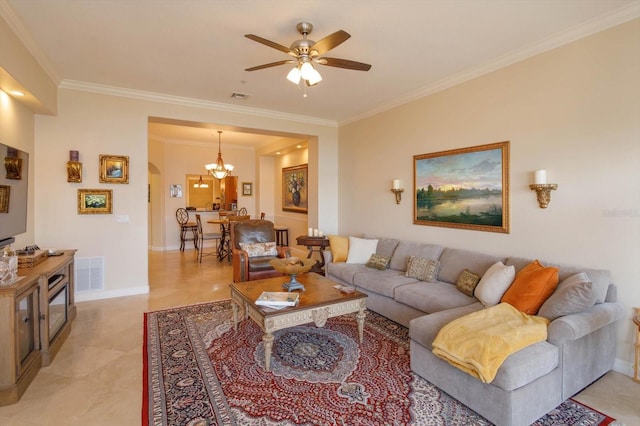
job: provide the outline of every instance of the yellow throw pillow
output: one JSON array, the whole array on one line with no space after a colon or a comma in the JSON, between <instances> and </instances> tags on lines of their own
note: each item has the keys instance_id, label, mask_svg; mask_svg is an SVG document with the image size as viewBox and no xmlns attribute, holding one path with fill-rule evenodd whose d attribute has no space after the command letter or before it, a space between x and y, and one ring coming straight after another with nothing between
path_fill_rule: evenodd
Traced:
<instances>
[{"instance_id":1,"label":"yellow throw pillow","mask_svg":"<svg viewBox=\"0 0 640 426\"><path fill-rule=\"evenodd\" d=\"M531 315L536 315L541 306L551 295L558 285L558 268L552 267L544 267L537 259L518 272L512 284L502 297L501 302L505 302L510 304L522 312Z\"/></svg>"},{"instance_id":2,"label":"yellow throw pillow","mask_svg":"<svg viewBox=\"0 0 640 426\"><path fill-rule=\"evenodd\" d=\"M350 238L336 235L329 235L330 248L332 255L332 261L335 263L342 262L346 262L348 257L349 245L349 239Z\"/></svg>"}]
</instances>

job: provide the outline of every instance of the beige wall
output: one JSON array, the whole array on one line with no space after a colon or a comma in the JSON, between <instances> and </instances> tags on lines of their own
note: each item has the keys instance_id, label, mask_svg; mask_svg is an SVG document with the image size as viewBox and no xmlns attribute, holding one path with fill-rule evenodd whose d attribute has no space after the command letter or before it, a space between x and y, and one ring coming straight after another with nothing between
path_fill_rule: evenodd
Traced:
<instances>
[{"instance_id":1,"label":"beige wall","mask_svg":"<svg viewBox=\"0 0 640 426\"><path fill-rule=\"evenodd\" d=\"M77 247L79 258L101 256L105 257L105 290L97 294L83 295L83 299L121 296L148 291L147 258L149 223L156 216L166 231L163 246L173 246L171 228L175 230L175 209L184 203L184 199L169 199L168 184L184 180L184 168L173 168L170 163L180 160L170 153L175 147L169 145L153 154L149 154L147 125L149 117L160 117L297 134L318 135L318 156L323 157L323 150L334 151L337 144L337 127L290 120L280 120L273 117L184 106L166 102L147 101L62 88L59 92L58 116L36 116L35 149L38 153L36 180L35 233L38 244L47 247ZM113 215L77 215L76 200L78 188L113 189ZM99 184L98 179L98 158L100 154L127 155L130 159L130 181L129 185L115 184ZM80 160L83 164L83 182L76 184L66 183L65 165L71 149L80 150ZM230 149L223 151L225 160L235 165L240 182L255 180L250 170L256 160L244 160ZM160 189L152 191L152 197L160 198L160 208L151 215L148 211L147 194L149 181ZM337 209L326 216L329 227L337 230ZM199 167L200 160L185 160L184 167ZM129 223L116 223L115 218L120 215L129 215ZM334 185L335 180L315 181L318 186ZM211 150L206 148L206 157L210 158ZM327 155L328 161L336 161L333 156Z\"/></svg>"},{"instance_id":2,"label":"beige wall","mask_svg":"<svg viewBox=\"0 0 640 426\"><path fill-rule=\"evenodd\" d=\"M532 257L611 270L613 280L618 286L619 298L627 308L626 319L620 324L618 356L628 374L632 357L631 307L640 305L640 109L640 19L631 22L524 61L428 97L340 128L339 176L340 230L342 234L374 234L428 242L498 254ZM413 155L496 142L511 140L510 182L511 230L509 235L413 225ZM559 184L546 211L538 207L535 195L527 186L533 182L532 171L547 168L550 182ZM392 179L402 179L406 191L401 205L396 205L390 189Z\"/></svg>"}]
</instances>

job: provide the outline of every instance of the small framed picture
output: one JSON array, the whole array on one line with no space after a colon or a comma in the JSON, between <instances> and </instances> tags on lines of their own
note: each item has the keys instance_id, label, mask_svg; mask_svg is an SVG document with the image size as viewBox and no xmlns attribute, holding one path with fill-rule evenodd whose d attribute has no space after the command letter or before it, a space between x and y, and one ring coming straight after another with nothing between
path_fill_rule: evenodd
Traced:
<instances>
[{"instance_id":1,"label":"small framed picture","mask_svg":"<svg viewBox=\"0 0 640 426\"><path fill-rule=\"evenodd\" d=\"M9 211L10 189L11 187L7 185L0 185L0 213L8 213Z\"/></svg>"},{"instance_id":2,"label":"small framed picture","mask_svg":"<svg viewBox=\"0 0 640 426\"><path fill-rule=\"evenodd\" d=\"M123 156L105 155L101 154L99 157L100 159L100 170L99 183L114 183L129 184L129 173L128 169L129 163L129 156Z\"/></svg>"},{"instance_id":3,"label":"small framed picture","mask_svg":"<svg viewBox=\"0 0 640 426\"><path fill-rule=\"evenodd\" d=\"M171 185L170 186L170 197L173 198L182 198L183 195L182 190L182 185L180 184L173 184Z\"/></svg>"},{"instance_id":4,"label":"small framed picture","mask_svg":"<svg viewBox=\"0 0 640 426\"><path fill-rule=\"evenodd\" d=\"M112 214L112 190L84 189L78 189L77 202L78 214Z\"/></svg>"},{"instance_id":5,"label":"small framed picture","mask_svg":"<svg viewBox=\"0 0 640 426\"><path fill-rule=\"evenodd\" d=\"M242 195L245 196L252 196L252 183L248 182L243 182L242 185Z\"/></svg>"}]
</instances>

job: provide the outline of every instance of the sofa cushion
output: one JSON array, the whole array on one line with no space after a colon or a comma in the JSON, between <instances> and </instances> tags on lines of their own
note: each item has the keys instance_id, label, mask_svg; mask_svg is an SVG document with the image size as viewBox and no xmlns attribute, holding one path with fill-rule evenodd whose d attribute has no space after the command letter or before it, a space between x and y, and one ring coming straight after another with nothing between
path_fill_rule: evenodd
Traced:
<instances>
[{"instance_id":1,"label":"sofa cushion","mask_svg":"<svg viewBox=\"0 0 640 426\"><path fill-rule=\"evenodd\" d=\"M489 268L482 277L475 289L474 294L477 299L481 301L484 306L492 306L498 304L503 295L509 287L515 277L515 269L512 265L510 266L505 265L501 262L497 262Z\"/></svg>"},{"instance_id":2,"label":"sofa cushion","mask_svg":"<svg viewBox=\"0 0 640 426\"><path fill-rule=\"evenodd\" d=\"M378 243L378 239L366 239L354 237L349 237L349 247L347 259L346 263L366 264L372 254L376 253Z\"/></svg>"},{"instance_id":3,"label":"sofa cushion","mask_svg":"<svg viewBox=\"0 0 640 426\"><path fill-rule=\"evenodd\" d=\"M353 279L353 284L368 291L382 295L390 298L394 298L394 289L409 283L415 283L418 281L414 278L405 277L402 272L395 270L387 269L382 271L369 269L365 267L363 272L354 274ZM390 299L389 303L394 303Z\"/></svg>"},{"instance_id":4,"label":"sofa cushion","mask_svg":"<svg viewBox=\"0 0 640 426\"><path fill-rule=\"evenodd\" d=\"M380 270L385 270L388 266L390 261L390 257L381 255L374 253L367 262L366 265L367 267Z\"/></svg>"},{"instance_id":5,"label":"sofa cushion","mask_svg":"<svg viewBox=\"0 0 640 426\"><path fill-rule=\"evenodd\" d=\"M549 373L557 367L559 363L559 351L558 347L546 341L542 341L524 348L510 355L503 363L498 370L494 379L491 384L507 391L511 391L520 388Z\"/></svg>"},{"instance_id":6,"label":"sofa cushion","mask_svg":"<svg viewBox=\"0 0 640 426\"><path fill-rule=\"evenodd\" d=\"M464 294L471 297L474 295L474 291L481 278L480 276L466 269L460 274L455 286Z\"/></svg>"},{"instance_id":7,"label":"sofa cushion","mask_svg":"<svg viewBox=\"0 0 640 426\"><path fill-rule=\"evenodd\" d=\"M502 297L501 301L508 303L520 311L530 315L536 315L541 306L554 291L558 285L558 268L544 266L537 260L535 260L518 272L513 282Z\"/></svg>"},{"instance_id":8,"label":"sofa cushion","mask_svg":"<svg viewBox=\"0 0 640 426\"><path fill-rule=\"evenodd\" d=\"M597 269L583 268L574 266L543 261L545 265L559 268L558 277L560 282L575 274L580 272L584 272L587 274L593 285L593 290L596 295L596 303L603 303L605 300L609 286L611 282L610 275L610 271ZM517 272L532 261L533 259L522 258L518 257L510 257L505 264L514 266Z\"/></svg>"},{"instance_id":9,"label":"sofa cushion","mask_svg":"<svg viewBox=\"0 0 640 426\"><path fill-rule=\"evenodd\" d=\"M328 274L334 276L339 279L353 286L354 280L354 276L359 273L372 271L371 269L366 267L366 265L362 264L348 264L344 262L338 263L330 263L325 265L326 270Z\"/></svg>"},{"instance_id":10,"label":"sofa cushion","mask_svg":"<svg viewBox=\"0 0 640 426\"><path fill-rule=\"evenodd\" d=\"M348 254L349 245L349 241L348 237L341 236L337 235L329 235L328 237L330 245L330 249L332 256L332 261L337 263L342 262L346 262Z\"/></svg>"},{"instance_id":11,"label":"sofa cushion","mask_svg":"<svg viewBox=\"0 0 640 426\"><path fill-rule=\"evenodd\" d=\"M429 350L433 349L432 344L439 331L442 327L455 319L474 312L484 309L484 306L478 302L445 310L437 311L411 320L409 326L409 338Z\"/></svg>"},{"instance_id":12,"label":"sofa cushion","mask_svg":"<svg viewBox=\"0 0 640 426\"><path fill-rule=\"evenodd\" d=\"M411 256L410 255L405 276L423 281L432 282L436 281L436 279L440 263L436 260Z\"/></svg>"},{"instance_id":13,"label":"sofa cushion","mask_svg":"<svg viewBox=\"0 0 640 426\"><path fill-rule=\"evenodd\" d=\"M438 280L451 283L456 283L461 273L466 269L476 274L482 276L494 264L499 261L504 263L506 258L468 250L459 249L445 248L442 253L439 259L441 266L439 273Z\"/></svg>"},{"instance_id":14,"label":"sofa cushion","mask_svg":"<svg viewBox=\"0 0 640 426\"><path fill-rule=\"evenodd\" d=\"M398 270L405 271L410 256L432 259L437 260L439 259L443 249L442 246L430 244L412 242L400 241L394 251L390 264L390 268Z\"/></svg>"},{"instance_id":15,"label":"sofa cushion","mask_svg":"<svg viewBox=\"0 0 640 426\"><path fill-rule=\"evenodd\" d=\"M456 286L448 283L440 282L416 282L395 287L394 300L426 313L431 313L476 303L477 299L465 295L457 290Z\"/></svg>"},{"instance_id":16,"label":"sofa cushion","mask_svg":"<svg viewBox=\"0 0 640 426\"><path fill-rule=\"evenodd\" d=\"M595 302L595 294L592 289L592 283L586 273L583 272L575 274L560 282L557 288L554 292L544 303L539 309L538 314L552 321L557 318L563 316L581 312L593 306Z\"/></svg>"}]
</instances>

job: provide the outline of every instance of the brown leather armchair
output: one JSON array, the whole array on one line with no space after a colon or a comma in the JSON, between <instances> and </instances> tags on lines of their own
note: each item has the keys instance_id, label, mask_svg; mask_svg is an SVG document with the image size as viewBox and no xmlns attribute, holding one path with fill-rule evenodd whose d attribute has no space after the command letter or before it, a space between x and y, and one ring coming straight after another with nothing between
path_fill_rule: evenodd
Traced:
<instances>
[{"instance_id":1,"label":"brown leather armchair","mask_svg":"<svg viewBox=\"0 0 640 426\"><path fill-rule=\"evenodd\" d=\"M230 241L232 253L233 277L234 282L248 281L281 276L282 274L274 269L270 264L269 261L277 257L285 258L290 256L290 251L289 247L283 247L275 246L277 255L256 256L250 257L248 252L241 248L240 243L267 243L272 242L275 244L275 234L273 222L265 220L246 220L237 222L230 222Z\"/></svg>"}]
</instances>

